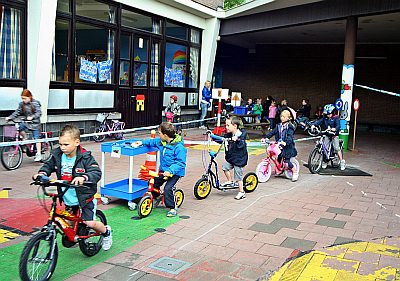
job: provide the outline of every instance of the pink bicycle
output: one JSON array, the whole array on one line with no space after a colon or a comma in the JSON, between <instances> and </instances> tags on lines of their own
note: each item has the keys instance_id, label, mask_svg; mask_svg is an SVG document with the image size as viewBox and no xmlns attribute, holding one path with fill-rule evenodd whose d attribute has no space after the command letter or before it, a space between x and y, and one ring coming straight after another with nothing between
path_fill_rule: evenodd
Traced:
<instances>
[{"instance_id":1,"label":"pink bicycle","mask_svg":"<svg viewBox=\"0 0 400 281\"><path fill-rule=\"evenodd\" d=\"M284 174L285 178L291 179L294 173L289 169L288 164L284 162L283 157L279 162L278 157L281 152L281 148L279 146L277 142L270 142L267 140L265 144L269 145L266 150L267 157L261 161L258 165L256 169L256 173L258 177L259 182L264 182L268 181L273 173L277 176ZM300 170L300 166L298 161L293 156L290 160L293 165L298 172ZM276 168L272 171L272 163L274 163Z\"/></svg>"}]
</instances>

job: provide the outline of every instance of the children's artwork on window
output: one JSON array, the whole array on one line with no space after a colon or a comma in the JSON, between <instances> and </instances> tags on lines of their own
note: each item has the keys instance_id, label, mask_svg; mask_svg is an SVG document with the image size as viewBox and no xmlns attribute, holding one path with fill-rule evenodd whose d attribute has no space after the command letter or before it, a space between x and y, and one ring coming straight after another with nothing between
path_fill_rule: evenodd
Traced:
<instances>
[{"instance_id":1,"label":"children's artwork on window","mask_svg":"<svg viewBox=\"0 0 400 281\"><path fill-rule=\"evenodd\" d=\"M82 80L91 82L96 83L97 77L97 69L96 64L90 61L86 60L82 58L81 61L80 69L79 74L79 78Z\"/></svg>"},{"instance_id":2,"label":"children's artwork on window","mask_svg":"<svg viewBox=\"0 0 400 281\"><path fill-rule=\"evenodd\" d=\"M174 87L183 87L182 72L182 70L174 70L172 71L171 72L171 86Z\"/></svg>"},{"instance_id":3,"label":"children's artwork on window","mask_svg":"<svg viewBox=\"0 0 400 281\"><path fill-rule=\"evenodd\" d=\"M167 67L165 67L164 76L164 85L167 86L171 86L171 69L170 69Z\"/></svg>"},{"instance_id":4,"label":"children's artwork on window","mask_svg":"<svg viewBox=\"0 0 400 281\"><path fill-rule=\"evenodd\" d=\"M98 70L99 81L105 81L111 77L111 74L112 60L108 60L106 61L98 62L97 66Z\"/></svg>"}]
</instances>

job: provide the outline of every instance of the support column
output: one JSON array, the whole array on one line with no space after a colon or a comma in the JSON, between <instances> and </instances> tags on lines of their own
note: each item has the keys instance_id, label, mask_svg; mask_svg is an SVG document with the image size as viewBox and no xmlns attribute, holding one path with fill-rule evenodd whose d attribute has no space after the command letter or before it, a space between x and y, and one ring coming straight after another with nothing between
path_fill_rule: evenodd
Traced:
<instances>
[{"instance_id":1,"label":"support column","mask_svg":"<svg viewBox=\"0 0 400 281\"><path fill-rule=\"evenodd\" d=\"M340 112L340 133L339 137L344 141L343 149L346 150L348 149L349 130L349 124L351 112L352 104L353 81L354 79L354 67L355 55L357 36L358 18L353 16L347 18L345 43L344 50L344 60L342 74L341 98L343 106Z\"/></svg>"}]
</instances>

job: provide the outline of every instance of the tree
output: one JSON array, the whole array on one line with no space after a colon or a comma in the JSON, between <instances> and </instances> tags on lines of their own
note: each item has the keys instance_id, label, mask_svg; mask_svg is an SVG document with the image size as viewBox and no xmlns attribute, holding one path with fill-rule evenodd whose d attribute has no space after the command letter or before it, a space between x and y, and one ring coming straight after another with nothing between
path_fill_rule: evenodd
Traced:
<instances>
[{"instance_id":1,"label":"tree","mask_svg":"<svg viewBox=\"0 0 400 281\"><path fill-rule=\"evenodd\" d=\"M224 9L227 10L233 8L242 4L247 0L224 0Z\"/></svg>"}]
</instances>

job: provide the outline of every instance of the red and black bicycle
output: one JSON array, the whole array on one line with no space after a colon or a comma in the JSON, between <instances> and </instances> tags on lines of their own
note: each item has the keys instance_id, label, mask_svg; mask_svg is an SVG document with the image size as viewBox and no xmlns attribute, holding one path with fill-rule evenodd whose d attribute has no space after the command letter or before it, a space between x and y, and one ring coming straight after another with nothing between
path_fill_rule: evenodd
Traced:
<instances>
[{"instance_id":1,"label":"red and black bicycle","mask_svg":"<svg viewBox=\"0 0 400 281\"><path fill-rule=\"evenodd\" d=\"M39 176L31 185L39 185L45 195L52 198L52 204L49 213L48 222L40 231L30 238L24 248L20 258L19 269L20 278L25 281L38 280L49 280L54 272L57 264L58 256L57 235L59 232L62 236L62 245L68 248L73 246L79 242L79 247L83 254L90 257L96 255L102 247L103 237L100 233L86 226L83 222L79 208L73 208L70 211L57 208L57 199L61 200L63 196L70 187L82 188L86 186L77 186L61 180L51 180L47 177L43 176ZM96 209L96 220L101 221L105 226L107 223L106 217L102 211ZM64 188L59 194L55 193L49 193L46 188L53 186Z\"/></svg>"}]
</instances>

